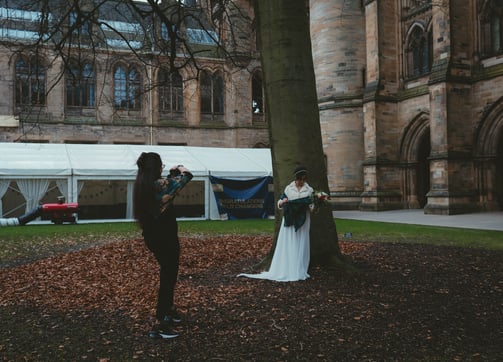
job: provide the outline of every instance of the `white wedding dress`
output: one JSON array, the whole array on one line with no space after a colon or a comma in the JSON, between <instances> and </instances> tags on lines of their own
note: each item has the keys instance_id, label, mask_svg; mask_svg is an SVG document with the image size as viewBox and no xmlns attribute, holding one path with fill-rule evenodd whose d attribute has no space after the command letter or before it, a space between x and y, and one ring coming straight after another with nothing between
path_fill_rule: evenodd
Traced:
<instances>
[{"instance_id":1,"label":"white wedding dress","mask_svg":"<svg viewBox=\"0 0 503 362\"><path fill-rule=\"evenodd\" d=\"M259 279L266 279L276 281L285 282L303 280L309 278L308 270L310 259L310 241L309 237L310 225L310 212L306 210L306 219L304 224L296 231L294 226L285 226L283 217L279 233L275 250L269 270L258 274L240 274L237 276ZM311 195L313 189L306 183L299 192L293 182L293 189L291 184L284 190L289 200L305 197Z\"/></svg>"}]
</instances>

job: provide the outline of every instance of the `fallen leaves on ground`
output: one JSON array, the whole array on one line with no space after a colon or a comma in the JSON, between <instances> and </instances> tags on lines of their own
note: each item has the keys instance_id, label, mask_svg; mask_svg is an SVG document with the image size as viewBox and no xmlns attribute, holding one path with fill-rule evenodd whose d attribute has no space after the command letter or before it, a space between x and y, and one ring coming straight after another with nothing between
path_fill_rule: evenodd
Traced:
<instances>
[{"instance_id":1,"label":"fallen leaves on ground","mask_svg":"<svg viewBox=\"0 0 503 362\"><path fill-rule=\"evenodd\" d=\"M168 341L150 339L145 335L153 323L158 282L158 266L141 240L117 241L3 269L0 275L0 359L8 361L77 360L119 361L128 360L165 360L188 361L214 360L243 361L292 361L471 360L503 360L503 340L502 291L503 285L502 252L421 245L339 242L343 252L362 273L351 277L326 268L310 269L311 278L303 282L283 283L235 277L239 272L248 272L270 248L271 237L232 235L208 237L200 236L182 236L182 252L179 281L176 290L176 302L185 319L178 329L182 336Z\"/></svg>"}]
</instances>

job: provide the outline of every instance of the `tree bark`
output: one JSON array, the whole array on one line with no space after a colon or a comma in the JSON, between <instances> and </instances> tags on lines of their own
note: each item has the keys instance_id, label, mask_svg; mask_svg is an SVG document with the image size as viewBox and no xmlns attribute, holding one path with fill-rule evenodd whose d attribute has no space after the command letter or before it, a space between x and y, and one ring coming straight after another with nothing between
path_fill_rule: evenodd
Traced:
<instances>
[{"instance_id":1,"label":"tree bark","mask_svg":"<svg viewBox=\"0 0 503 362\"><path fill-rule=\"evenodd\" d=\"M293 180L293 171L297 163L306 165L309 171L308 182L315 190L328 192L328 183L325 159L323 149L311 46L308 2L304 0L255 0L254 5L257 24L257 34L261 57L265 90L267 120L269 128L276 200L281 194L285 186ZM330 208L323 208L311 217L311 265L345 265L344 259L339 248L336 226ZM274 243L271 251L259 267L267 268L275 247ZM282 220L281 215L277 210L276 215L275 240Z\"/></svg>"}]
</instances>

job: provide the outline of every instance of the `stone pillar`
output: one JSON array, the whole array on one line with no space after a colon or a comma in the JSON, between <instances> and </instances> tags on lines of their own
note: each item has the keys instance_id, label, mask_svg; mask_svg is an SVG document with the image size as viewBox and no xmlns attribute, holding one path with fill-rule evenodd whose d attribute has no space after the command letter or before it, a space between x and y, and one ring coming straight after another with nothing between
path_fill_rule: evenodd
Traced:
<instances>
[{"instance_id":1,"label":"stone pillar","mask_svg":"<svg viewBox=\"0 0 503 362\"><path fill-rule=\"evenodd\" d=\"M15 88L15 76L14 63L17 58L12 56L11 51L8 47L2 45L0 49L0 74L2 75L0 78L0 93L1 97L0 106L0 116L3 116L0 120L0 127L16 127L19 123L18 121L14 122L14 116L13 112L15 95L14 96Z\"/></svg>"},{"instance_id":2,"label":"stone pillar","mask_svg":"<svg viewBox=\"0 0 503 362\"><path fill-rule=\"evenodd\" d=\"M477 195L475 181L475 169L472 156L473 126L469 120L476 118L472 113L472 87L469 81L471 74L471 56L474 52L472 37L467 37L465 24L471 22L473 9L469 3L461 0L445 0L442 6L436 6L432 7L433 25L433 49L434 61L429 83L430 93L431 134L430 187L425 213L436 214L455 214L477 210ZM453 43L452 39L464 39Z\"/></svg>"},{"instance_id":3,"label":"stone pillar","mask_svg":"<svg viewBox=\"0 0 503 362\"><path fill-rule=\"evenodd\" d=\"M402 208L402 195L400 189L400 159L397 140L400 139L400 130L397 126L397 103L396 99L399 83L399 53L400 46L398 32L399 28L396 1L392 0L382 0L378 1L365 1L366 50L367 72L363 111L364 127L364 160L363 164L364 190L362 197L361 210L381 210Z\"/></svg>"},{"instance_id":4,"label":"stone pillar","mask_svg":"<svg viewBox=\"0 0 503 362\"><path fill-rule=\"evenodd\" d=\"M363 190L363 173L362 169L363 151L363 121L362 104L365 68L365 40L364 11L359 1L328 0L310 0L310 7L312 48L317 87L323 145L327 163L329 188L337 209L355 209L359 207L361 194Z\"/></svg>"},{"instance_id":5,"label":"stone pillar","mask_svg":"<svg viewBox=\"0 0 503 362\"><path fill-rule=\"evenodd\" d=\"M50 59L47 61L50 65L47 69L47 84L46 88L48 92L46 100L47 114L48 118L52 121L63 122L65 115L65 104L64 100L66 99L65 94L66 87L64 74L65 70L63 60L56 54L49 54Z\"/></svg>"},{"instance_id":6,"label":"stone pillar","mask_svg":"<svg viewBox=\"0 0 503 362\"><path fill-rule=\"evenodd\" d=\"M190 126L200 126L200 119L201 115L200 110L200 106L199 83L198 72L191 68L187 68L180 71L184 81L184 111L187 123Z\"/></svg>"},{"instance_id":7,"label":"stone pillar","mask_svg":"<svg viewBox=\"0 0 503 362\"><path fill-rule=\"evenodd\" d=\"M114 108L114 90L113 86L114 74L112 64L109 63L109 59L105 56L99 56L98 61L94 68L96 76L96 120L98 124L106 123L113 119L115 109Z\"/></svg>"}]
</instances>

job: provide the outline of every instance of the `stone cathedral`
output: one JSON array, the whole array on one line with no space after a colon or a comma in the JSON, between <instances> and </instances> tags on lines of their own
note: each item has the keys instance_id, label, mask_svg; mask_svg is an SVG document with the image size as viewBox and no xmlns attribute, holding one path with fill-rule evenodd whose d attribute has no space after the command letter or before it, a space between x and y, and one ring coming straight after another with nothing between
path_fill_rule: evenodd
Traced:
<instances>
[{"instance_id":1,"label":"stone cathedral","mask_svg":"<svg viewBox=\"0 0 503 362\"><path fill-rule=\"evenodd\" d=\"M391 209L423 208L427 214L451 214L503 210L503 0L310 0L312 45L324 146L327 162L330 189L338 209L384 210Z\"/></svg>"}]
</instances>

